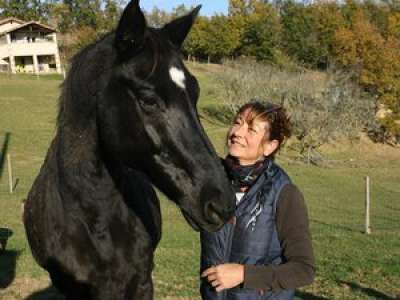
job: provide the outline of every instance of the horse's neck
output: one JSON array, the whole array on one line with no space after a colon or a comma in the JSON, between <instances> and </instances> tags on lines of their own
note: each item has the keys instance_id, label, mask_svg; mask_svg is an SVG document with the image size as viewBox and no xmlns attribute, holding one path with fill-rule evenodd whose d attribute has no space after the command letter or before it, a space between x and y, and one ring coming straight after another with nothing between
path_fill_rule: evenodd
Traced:
<instances>
[{"instance_id":1,"label":"horse's neck","mask_svg":"<svg viewBox=\"0 0 400 300\"><path fill-rule=\"evenodd\" d=\"M89 127L83 131L72 130L67 127L59 131L55 141L53 151L57 151L56 159L59 177L58 188L64 205L72 209L76 214L84 216L84 220L90 220L90 216L97 215L108 215L112 209L118 207L129 208L123 209L124 213L130 212L130 219L134 216L138 217L152 238L154 248L161 238L161 217L159 200L148 178L142 172L128 168L111 161L105 161L101 155L97 138L96 128ZM91 209L81 209L89 206Z\"/></svg>"},{"instance_id":2,"label":"horse's neck","mask_svg":"<svg viewBox=\"0 0 400 300\"><path fill-rule=\"evenodd\" d=\"M59 184L62 185L62 191L65 193L71 193L83 199L102 198L99 194L106 195L111 193L115 193L116 188L114 182L107 169L103 160L99 149L95 122L91 122L86 128L82 130L67 126L59 128L56 139L55 151L57 151L56 157L56 161L59 177Z\"/></svg>"}]
</instances>

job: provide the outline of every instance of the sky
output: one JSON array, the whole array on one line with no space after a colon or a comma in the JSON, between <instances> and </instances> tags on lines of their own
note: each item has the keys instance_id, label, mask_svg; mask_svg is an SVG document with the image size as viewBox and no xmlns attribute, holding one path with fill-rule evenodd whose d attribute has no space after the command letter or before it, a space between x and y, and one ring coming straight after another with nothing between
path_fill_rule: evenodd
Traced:
<instances>
[{"instance_id":1,"label":"sky","mask_svg":"<svg viewBox=\"0 0 400 300\"><path fill-rule=\"evenodd\" d=\"M228 0L141 0L140 5L143 9L147 11L151 11L155 5L157 8L171 12L172 9L182 4L188 7L195 6L201 4L202 8L200 12L200 15L211 16L217 13L221 14L227 14L228 8Z\"/></svg>"}]
</instances>

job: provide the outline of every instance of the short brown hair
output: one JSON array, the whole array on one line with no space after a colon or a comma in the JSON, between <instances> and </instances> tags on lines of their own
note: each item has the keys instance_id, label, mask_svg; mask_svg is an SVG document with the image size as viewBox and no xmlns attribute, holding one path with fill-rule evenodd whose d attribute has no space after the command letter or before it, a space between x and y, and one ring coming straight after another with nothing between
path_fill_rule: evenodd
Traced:
<instances>
[{"instance_id":1,"label":"short brown hair","mask_svg":"<svg viewBox=\"0 0 400 300\"><path fill-rule=\"evenodd\" d=\"M269 132L267 128L269 136L265 136L270 140L276 140L280 143L277 149L272 155L272 156L279 150L281 146L291 135L291 129L292 127L289 116L287 114L286 110L283 106L264 101L261 101L256 99L252 99L247 103L240 107L235 117L235 119L246 111L250 110L247 116L246 121L249 125L256 120L267 122L269 125Z\"/></svg>"}]
</instances>

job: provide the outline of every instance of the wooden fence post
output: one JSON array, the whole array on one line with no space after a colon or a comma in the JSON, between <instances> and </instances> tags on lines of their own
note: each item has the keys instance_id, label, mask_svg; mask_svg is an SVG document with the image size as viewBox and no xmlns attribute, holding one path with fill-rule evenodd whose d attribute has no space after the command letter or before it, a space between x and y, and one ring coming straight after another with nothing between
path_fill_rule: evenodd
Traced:
<instances>
[{"instance_id":1,"label":"wooden fence post","mask_svg":"<svg viewBox=\"0 0 400 300\"><path fill-rule=\"evenodd\" d=\"M366 234L370 234L371 233L370 222L370 180L369 176L366 176L366 189L365 208L365 232Z\"/></svg>"},{"instance_id":2,"label":"wooden fence post","mask_svg":"<svg viewBox=\"0 0 400 300\"><path fill-rule=\"evenodd\" d=\"M13 193L13 180L12 167L11 158L10 154L7 154L7 158L8 172L9 188L9 192L12 193Z\"/></svg>"}]
</instances>

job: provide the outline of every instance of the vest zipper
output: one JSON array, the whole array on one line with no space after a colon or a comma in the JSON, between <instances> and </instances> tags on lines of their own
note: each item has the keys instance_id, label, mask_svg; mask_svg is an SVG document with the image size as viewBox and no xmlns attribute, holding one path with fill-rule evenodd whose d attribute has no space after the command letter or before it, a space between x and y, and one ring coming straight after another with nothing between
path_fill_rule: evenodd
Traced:
<instances>
[{"instance_id":1,"label":"vest zipper","mask_svg":"<svg viewBox=\"0 0 400 300\"><path fill-rule=\"evenodd\" d=\"M228 228L230 229L227 236L227 245L224 260L225 258L225 263L229 263L230 262L231 250L233 239L234 232L235 228L235 224L231 224L233 225ZM228 290L224 290L223 293L223 300L227 300L228 298Z\"/></svg>"}]
</instances>

